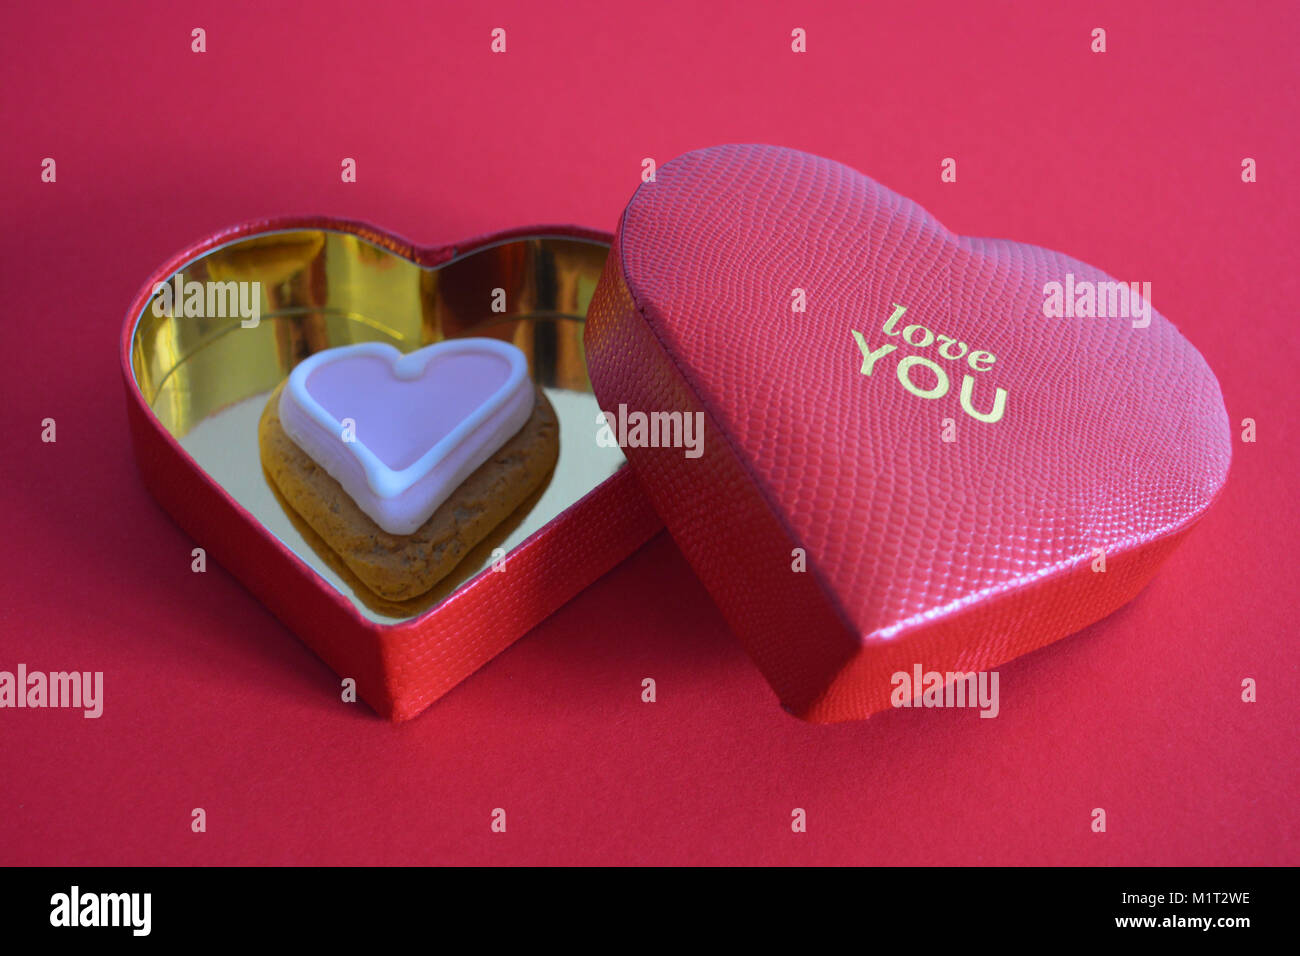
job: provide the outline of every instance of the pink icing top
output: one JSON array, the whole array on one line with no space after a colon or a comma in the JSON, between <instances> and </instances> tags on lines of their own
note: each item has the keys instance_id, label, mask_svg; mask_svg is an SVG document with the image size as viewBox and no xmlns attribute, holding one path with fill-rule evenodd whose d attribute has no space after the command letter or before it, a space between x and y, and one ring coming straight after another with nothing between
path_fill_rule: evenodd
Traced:
<instances>
[{"instance_id":1,"label":"pink icing top","mask_svg":"<svg viewBox=\"0 0 1300 956\"><path fill-rule=\"evenodd\" d=\"M520 429L533 412L534 394L525 356L518 348L495 339L452 339L404 355L390 344L366 343L322 351L301 362L292 372L280 400L280 418L288 436L343 486L359 507L383 529L394 534L412 534L463 481Z\"/></svg>"}]
</instances>

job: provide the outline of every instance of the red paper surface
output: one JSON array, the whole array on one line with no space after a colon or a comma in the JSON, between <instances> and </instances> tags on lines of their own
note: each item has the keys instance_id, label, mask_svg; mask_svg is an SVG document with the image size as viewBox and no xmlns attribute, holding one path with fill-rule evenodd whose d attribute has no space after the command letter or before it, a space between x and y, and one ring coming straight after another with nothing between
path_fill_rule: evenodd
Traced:
<instances>
[{"instance_id":1,"label":"red paper surface","mask_svg":"<svg viewBox=\"0 0 1300 956\"><path fill-rule=\"evenodd\" d=\"M1296 6L1094 5L1067 13L1034 5L734 5L499 4L481 12L414 4L247 5L184 11L171 4L43 6L4 14L0 77L6 90L2 174L5 394L0 669L104 671L104 716L64 710L0 710L0 863L388 863L690 862L1227 864L1300 862L1297 826L1295 501L1297 235ZM219 567L192 574L189 540L146 495L131 458L115 350L123 310L144 275L176 249L227 224L264 215L324 213L370 221L424 244L535 222L565 221L610 229L639 180L641 161L729 140L779 143L838 159L923 204L957 233L1014 238L1061 250L1127 280L1151 281L1155 305L1199 348L1220 380L1236 437L1224 495L1135 603L1084 632L1001 668L1001 715L988 721L972 710L909 710L841 726L807 726L783 713L670 540L662 535L425 713L397 727L339 699L338 679ZM507 29L507 54L489 52L492 28ZM808 53L790 52L792 28L808 30ZM1089 52L1093 27L1107 29L1107 53ZM958 160L958 182L939 182L944 157ZM1241 182L1242 158L1258 160L1258 183ZM357 159L358 182L340 182L342 158ZM207 30L207 53L190 52L192 28ZM40 182L43 158L57 159L57 183ZM57 443L40 442L42 419L57 420ZM1242 418L1256 420L1258 442L1240 442ZM1258 681L1258 702L1240 701L1245 677ZM1095 807L1107 810L1107 833L1090 830ZM793 809L807 811L807 833L791 832ZM644 677L657 681L657 702L641 702ZM506 810L507 832L491 832L493 809ZM191 832L191 812L206 810L207 832Z\"/></svg>"}]
</instances>

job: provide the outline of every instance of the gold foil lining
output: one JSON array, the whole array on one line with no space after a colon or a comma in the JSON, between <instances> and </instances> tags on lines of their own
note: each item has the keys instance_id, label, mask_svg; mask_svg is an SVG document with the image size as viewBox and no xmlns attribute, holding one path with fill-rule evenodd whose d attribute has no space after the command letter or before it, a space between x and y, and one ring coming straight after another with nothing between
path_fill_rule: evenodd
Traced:
<instances>
[{"instance_id":1,"label":"gold foil lining","mask_svg":"<svg viewBox=\"0 0 1300 956\"><path fill-rule=\"evenodd\" d=\"M185 282L260 282L261 318L255 327L242 327L240 317L184 317L180 307L159 317L150 302L138 319L130 350L136 385L161 422L200 467L366 617L390 624L424 613L512 549L616 471L625 462L621 450L595 444L597 406L587 375L582 340L583 321L609 247L599 242L554 236L520 238L477 250L430 270L352 233L310 230L270 233L242 239L210 251L181 267ZM299 361L322 349L365 341L384 341L406 352L450 337L485 336L512 342L527 355L534 380L544 387L560 421L560 456L551 479L428 594L402 605L384 601L365 588L281 499L261 469L256 424L269 394ZM505 311L493 312L503 293Z\"/></svg>"}]
</instances>

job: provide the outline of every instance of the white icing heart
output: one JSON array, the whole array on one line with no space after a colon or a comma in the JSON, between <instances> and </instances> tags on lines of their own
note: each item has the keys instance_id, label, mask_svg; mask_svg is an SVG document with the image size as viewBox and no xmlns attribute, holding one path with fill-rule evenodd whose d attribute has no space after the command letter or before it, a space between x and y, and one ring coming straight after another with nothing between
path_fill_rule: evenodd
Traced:
<instances>
[{"instance_id":1,"label":"white icing heart","mask_svg":"<svg viewBox=\"0 0 1300 956\"><path fill-rule=\"evenodd\" d=\"M293 370L279 400L281 424L291 439L340 484L360 509L387 532L402 535L416 531L470 474L491 457L531 416L535 398L525 355L515 346L493 339L471 338L444 341L404 355L388 343L365 343L326 350L310 356Z\"/></svg>"}]
</instances>

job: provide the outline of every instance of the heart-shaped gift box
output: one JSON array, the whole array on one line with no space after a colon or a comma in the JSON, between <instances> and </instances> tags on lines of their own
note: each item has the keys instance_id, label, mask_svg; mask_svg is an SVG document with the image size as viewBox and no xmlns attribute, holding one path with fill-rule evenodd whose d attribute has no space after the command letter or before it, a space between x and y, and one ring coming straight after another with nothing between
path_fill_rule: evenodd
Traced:
<instances>
[{"instance_id":1,"label":"heart-shaped gift box","mask_svg":"<svg viewBox=\"0 0 1300 956\"><path fill-rule=\"evenodd\" d=\"M1226 416L1216 380L1199 355L1141 295L1087 265L1035 246L955 236L919 207L843 165L772 146L727 146L691 153L666 165L632 197L606 260L606 235L570 226L514 230L451 246L423 249L367 225L326 218L263 220L219 232L174 255L140 288L123 326L121 358L133 444L147 487L179 522L381 713L398 720L415 715L632 551L664 521L788 710L811 720L862 718L897 702L894 675L921 669L948 675L987 669L1088 625L1132 598L1223 487L1231 457ZM256 418L268 395L303 358L336 345L386 341L404 352L465 335L497 337L520 347L561 418L561 455L552 480L419 603L377 606L267 482L256 456ZM159 283L257 283L261 320L249 328L236 317L154 311ZM498 292L509 306L502 315L485 307ZM592 425L599 397L607 428ZM622 467L618 443L642 481Z\"/></svg>"},{"instance_id":2,"label":"heart-shaped gift box","mask_svg":"<svg viewBox=\"0 0 1300 956\"><path fill-rule=\"evenodd\" d=\"M204 551L196 571L211 557L238 578L382 715L398 720L414 716L628 555L662 527L617 450L595 446L593 419L597 413L583 354L582 323L607 252L609 234L565 226L513 230L446 247L422 248L362 223L316 217L256 221L221 231L179 252L150 275L129 307L122 332L120 356L133 446L146 487ZM549 479L428 593L410 602L388 603L369 591L279 495L258 460L258 420L272 391L304 360L325 349L359 343L385 343L405 352L467 336L499 339L523 350L532 379L547 395L560 425L560 457ZM213 287L256 290L257 319L230 314L229 301L219 300L221 314L188 305L190 283L212 295ZM173 284L177 290L169 309L161 307L159 287Z\"/></svg>"},{"instance_id":3,"label":"heart-shaped gift box","mask_svg":"<svg viewBox=\"0 0 1300 956\"><path fill-rule=\"evenodd\" d=\"M965 674L985 670L1081 629L1132 599L1224 486L1231 456L1227 417L1216 379L1196 350L1132 287L1063 254L1021 243L956 236L920 207L838 162L772 146L724 146L692 152L661 167L625 210L583 333L594 390L658 513L787 709L809 720L830 721L863 717L898 703L896 673ZM683 440L698 419L703 443Z\"/></svg>"}]
</instances>

